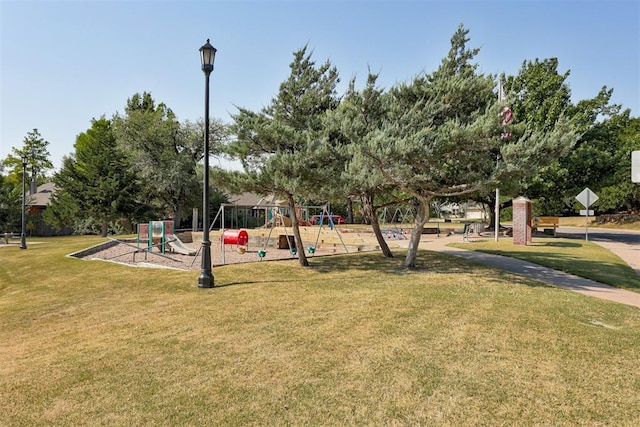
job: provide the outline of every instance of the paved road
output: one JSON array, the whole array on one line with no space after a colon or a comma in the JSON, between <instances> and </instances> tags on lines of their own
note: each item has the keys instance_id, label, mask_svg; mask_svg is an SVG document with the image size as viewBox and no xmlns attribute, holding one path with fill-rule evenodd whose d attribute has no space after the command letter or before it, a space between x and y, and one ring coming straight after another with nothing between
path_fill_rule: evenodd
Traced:
<instances>
[{"instance_id":1,"label":"paved road","mask_svg":"<svg viewBox=\"0 0 640 427\"><path fill-rule=\"evenodd\" d=\"M598 242L615 242L630 245L636 245L640 246L640 231L620 230L610 230L606 229L588 228L588 235L589 241ZM570 235L572 237L585 238L585 227L559 227L557 231L562 234Z\"/></svg>"}]
</instances>

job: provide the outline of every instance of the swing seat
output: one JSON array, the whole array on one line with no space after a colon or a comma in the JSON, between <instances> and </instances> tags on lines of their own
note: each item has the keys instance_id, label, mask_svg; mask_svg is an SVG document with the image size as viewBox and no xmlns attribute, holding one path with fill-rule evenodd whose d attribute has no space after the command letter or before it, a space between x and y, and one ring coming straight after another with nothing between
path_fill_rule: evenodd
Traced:
<instances>
[{"instance_id":1,"label":"swing seat","mask_svg":"<svg viewBox=\"0 0 640 427\"><path fill-rule=\"evenodd\" d=\"M266 254L266 251L264 250L259 250L257 253L260 258L264 258Z\"/></svg>"},{"instance_id":2,"label":"swing seat","mask_svg":"<svg viewBox=\"0 0 640 427\"><path fill-rule=\"evenodd\" d=\"M310 254L314 254L315 252L315 247L311 246L310 245L307 249L308 253Z\"/></svg>"},{"instance_id":3,"label":"swing seat","mask_svg":"<svg viewBox=\"0 0 640 427\"><path fill-rule=\"evenodd\" d=\"M297 249L296 247L292 247L290 250L290 252L292 255L296 255L297 253Z\"/></svg>"}]
</instances>

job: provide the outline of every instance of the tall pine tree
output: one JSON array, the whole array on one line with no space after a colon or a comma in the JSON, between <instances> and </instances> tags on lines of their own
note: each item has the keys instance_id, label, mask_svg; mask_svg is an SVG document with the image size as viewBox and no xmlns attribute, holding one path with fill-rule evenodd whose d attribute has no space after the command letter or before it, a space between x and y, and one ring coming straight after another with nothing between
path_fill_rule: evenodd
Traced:
<instances>
[{"instance_id":1,"label":"tall pine tree","mask_svg":"<svg viewBox=\"0 0 640 427\"><path fill-rule=\"evenodd\" d=\"M493 77L478 73L476 64L471 62L479 50L467 48L468 30L460 26L451 39L451 49L434 73L416 76L411 83L398 85L391 90L392 102L388 121L382 137L371 140L367 151L371 167L376 168L387 180L412 197L417 212L404 267L411 268L416 266L417 251L424 224L429 216L430 201L437 197L461 196L482 190L525 168L551 163L560 150L565 150L575 142L577 135L566 119L560 118L550 129L540 130L520 125L517 135L505 143L500 138L502 127L500 115L502 106L495 99Z\"/></svg>"},{"instance_id":2,"label":"tall pine tree","mask_svg":"<svg viewBox=\"0 0 640 427\"><path fill-rule=\"evenodd\" d=\"M267 195L271 194L284 198L290 207L294 238L298 248L303 248L298 222L297 206L300 200L315 195L320 187L331 180L328 171L333 159L331 148L323 141L324 117L326 112L336 108L338 101L335 91L339 79L337 69L328 61L319 65L314 62L306 46L294 53L294 59L290 66L290 75L280 86L278 93L268 106L257 112L242 108L234 117L233 131L237 138L227 146L228 153L240 160L244 168L243 172L230 174L229 179L233 180L235 188ZM301 266L308 266L308 261L303 249L297 252Z\"/></svg>"},{"instance_id":3,"label":"tall pine tree","mask_svg":"<svg viewBox=\"0 0 640 427\"><path fill-rule=\"evenodd\" d=\"M361 201L365 218L371 226L383 255L389 258L393 255L381 231L377 211L380 206L376 205L376 200L386 200L399 201L393 191L393 185L375 168L368 167L367 146L374 139L382 136L388 113L388 98L381 88L376 86L378 75L369 73L365 88L359 91L355 89L355 79L351 80L347 91L338 108L328 115L326 128L327 136L332 142L341 159L335 165L336 175L340 177L340 188L347 196L356 198Z\"/></svg>"},{"instance_id":4,"label":"tall pine tree","mask_svg":"<svg viewBox=\"0 0 640 427\"><path fill-rule=\"evenodd\" d=\"M103 238L107 235L109 221L124 218L131 219L136 206L136 198L139 194L138 182L134 170L123 152L118 148L109 119L93 119L91 128L77 136L75 146L75 155L64 158L62 168L54 177L54 181L60 192L52 203L63 203L67 206L72 200L76 204L80 215L85 218L92 217L99 221ZM52 206L55 211L70 211L66 208Z\"/></svg>"}]
</instances>

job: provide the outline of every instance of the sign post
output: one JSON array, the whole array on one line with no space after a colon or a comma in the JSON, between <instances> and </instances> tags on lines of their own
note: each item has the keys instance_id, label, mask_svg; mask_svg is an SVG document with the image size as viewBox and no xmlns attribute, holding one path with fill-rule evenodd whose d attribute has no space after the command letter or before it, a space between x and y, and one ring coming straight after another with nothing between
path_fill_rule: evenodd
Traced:
<instances>
[{"instance_id":1,"label":"sign post","mask_svg":"<svg viewBox=\"0 0 640 427\"><path fill-rule=\"evenodd\" d=\"M588 208L600 198L587 187L580 194L575 197L585 208L587 210L580 210L581 215L584 211L585 219L585 240L588 241L588 222L589 214L594 212Z\"/></svg>"},{"instance_id":2,"label":"sign post","mask_svg":"<svg viewBox=\"0 0 640 427\"><path fill-rule=\"evenodd\" d=\"M631 173L632 177L632 182L635 183L640 183L640 151L632 151L632 169Z\"/></svg>"}]
</instances>

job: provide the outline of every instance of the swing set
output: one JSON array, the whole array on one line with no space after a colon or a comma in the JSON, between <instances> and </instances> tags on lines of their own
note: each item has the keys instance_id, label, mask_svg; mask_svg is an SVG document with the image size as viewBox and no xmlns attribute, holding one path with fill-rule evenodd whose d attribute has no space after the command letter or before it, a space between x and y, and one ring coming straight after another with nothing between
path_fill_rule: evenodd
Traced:
<instances>
[{"instance_id":1,"label":"swing set","mask_svg":"<svg viewBox=\"0 0 640 427\"><path fill-rule=\"evenodd\" d=\"M279 228L284 230L283 242L278 246L283 249L288 246L289 252L294 256L298 254L298 249L295 242L293 230L288 230L292 225L289 206L281 204L240 205L234 204L222 204L209 226L209 231L220 230L221 262L225 265L225 244L233 244L238 245L236 252L243 256L248 252L249 236L246 230L235 230L233 226L252 225L252 229L269 228L269 233L257 253L260 261L264 259L271 241L274 228ZM331 230L335 230L346 252L350 252L336 227L338 216L330 213L327 205L321 206L300 206L296 208L298 213L299 225L307 227L319 225L314 244L307 247L307 252L312 256L316 251L322 230L326 222ZM197 250L196 259L200 253L200 249ZM286 238L286 245L283 243Z\"/></svg>"},{"instance_id":2,"label":"swing set","mask_svg":"<svg viewBox=\"0 0 640 427\"><path fill-rule=\"evenodd\" d=\"M392 206L390 207L386 206L379 215L378 217L382 233L385 238L392 240L406 240L407 238L402 228L395 228L391 226L385 227L388 224L392 225L396 223L413 222L415 218L415 209L411 207L404 207L404 210L399 206Z\"/></svg>"},{"instance_id":3,"label":"swing set","mask_svg":"<svg viewBox=\"0 0 640 427\"><path fill-rule=\"evenodd\" d=\"M349 253L348 249L342 238L341 234L335 227L333 217L336 217L329 213L326 205L324 205L319 216L319 227L315 242L313 245L307 247L307 252L311 255L315 254L324 223L325 216L328 220L329 226L331 230L335 230L346 252ZM286 240L288 244L291 255L295 256L297 253L297 249L292 231L291 238L289 235L284 215L282 211L283 206L280 206L272 208L272 213L274 220L277 219L284 229ZM268 244L269 245L272 233L275 227L271 227L269 233L262 249L257 252L261 260L266 256Z\"/></svg>"}]
</instances>

